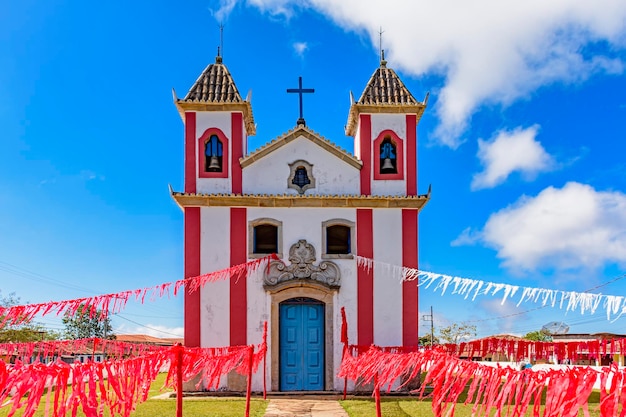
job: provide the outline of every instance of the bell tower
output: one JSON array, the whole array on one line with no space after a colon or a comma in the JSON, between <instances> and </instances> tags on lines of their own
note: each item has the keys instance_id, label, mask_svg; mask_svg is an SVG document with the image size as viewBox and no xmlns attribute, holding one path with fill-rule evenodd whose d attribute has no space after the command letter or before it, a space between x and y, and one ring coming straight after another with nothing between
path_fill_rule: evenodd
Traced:
<instances>
[{"instance_id":1,"label":"bell tower","mask_svg":"<svg viewBox=\"0 0 626 417\"><path fill-rule=\"evenodd\" d=\"M205 68L184 98L179 99L173 90L174 102L183 120L184 126L184 192L188 194L242 194L242 168L239 161L247 153L247 136L255 134L255 126L249 98L243 101L231 75L218 52L215 62ZM208 215L208 208L197 205L184 206L184 273L186 278L246 262L245 236L246 230L246 209L233 207ZM225 332L212 334L202 333L203 324L208 320L201 313L201 291L185 292L184 307L185 345L191 347L204 345L246 344L245 326L245 313L239 306L246 297L246 281L231 279L225 292L228 296L221 298L231 301L222 308L228 311L230 326L237 329L243 326L243 332L229 334ZM203 238L222 225L230 225L230 232L219 237L226 242L230 241L230 250L219 259L209 258L203 250Z\"/></svg>"},{"instance_id":2,"label":"bell tower","mask_svg":"<svg viewBox=\"0 0 626 417\"><path fill-rule=\"evenodd\" d=\"M247 149L247 136L256 134L250 101L242 98L229 71L218 54L214 62L207 66L183 99L179 99L174 91L174 100L185 126L185 193L242 193L242 177L239 159L245 156Z\"/></svg>"},{"instance_id":3,"label":"bell tower","mask_svg":"<svg viewBox=\"0 0 626 417\"><path fill-rule=\"evenodd\" d=\"M427 104L428 94L423 102L418 102L405 86L393 69L387 67L383 51L380 65L372 75L358 101L354 101L351 94L351 106L345 134L355 138L355 154L363 163L361 174L361 195L417 195L417 125Z\"/></svg>"},{"instance_id":4,"label":"bell tower","mask_svg":"<svg viewBox=\"0 0 626 417\"><path fill-rule=\"evenodd\" d=\"M423 102L418 102L393 70L387 66L382 50L380 64L372 75L358 101L354 101L351 93L351 106L346 127L346 135L354 137L355 156L362 161L360 176L360 194L376 196L417 196L417 125L427 104L427 95ZM366 208L359 208L356 213L357 255L369 258L380 259L392 263L399 259L405 267L418 268L418 209L404 208L398 211L391 208L376 211ZM384 287L374 271L360 266L357 271L357 290L359 301L357 308L357 345L375 344L376 327L381 325L373 314L376 297ZM403 282L401 292L402 346L417 346L419 329L418 288L413 282ZM400 245L393 254L388 249L388 243L398 236L389 235L389 225L396 223L401 231Z\"/></svg>"}]
</instances>

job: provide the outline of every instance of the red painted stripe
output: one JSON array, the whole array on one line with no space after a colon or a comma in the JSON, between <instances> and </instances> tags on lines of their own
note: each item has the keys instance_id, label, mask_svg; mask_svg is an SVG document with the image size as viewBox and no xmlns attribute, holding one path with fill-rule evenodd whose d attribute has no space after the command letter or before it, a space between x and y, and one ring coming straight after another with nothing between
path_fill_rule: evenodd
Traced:
<instances>
[{"instance_id":1,"label":"red painted stripe","mask_svg":"<svg viewBox=\"0 0 626 417\"><path fill-rule=\"evenodd\" d=\"M230 346L247 345L247 300L246 273L239 275L232 275L230 279ZM230 260L231 266L242 264L247 261L247 249L246 236L247 228L246 221L247 215L246 208L230 208L230 227L231 231L230 246Z\"/></svg>"},{"instance_id":2,"label":"red painted stripe","mask_svg":"<svg viewBox=\"0 0 626 417\"><path fill-rule=\"evenodd\" d=\"M407 175L406 182L406 191L407 195L417 195L417 149L416 126L416 114L406 115L407 142L406 147Z\"/></svg>"},{"instance_id":3,"label":"red painted stripe","mask_svg":"<svg viewBox=\"0 0 626 417\"><path fill-rule=\"evenodd\" d=\"M374 281L373 270L363 266L359 266L357 273L357 345L368 346L374 343L374 315L373 311ZM366 258L373 259L373 214L372 209L357 209L356 217L357 247L357 254Z\"/></svg>"},{"instance_id":4,"label":"red painted stripe","mask_svg":"<svg viewBox=\"0 0 626 417\"><path fill-rule=\"evenodd\" d=\"M416 281L405 281L402 285L402 336L403 346L418 346L418 319L419 315L418 304L418 287ZM403 266L411 268L418 268L418 211L413 209L402 209L402 262Z\"/></svg>"},{"instance_id":5,"label":"red painted stripe","mask_svg":"<svg viewBox=\"0 0 626 417\"><path fill-rule=\"evenodd\" d=\"M363 163L360 173L360 180L361 186L360 190L362 195L370 195L371 193L372 162L371 157L372 142L371 131L371 115L367 114L360 114L360 133L359 138L360 142L361 160Z\"/></svg>"},{"instance_id":6,"label":"red painted stripe","mask_svg":"<svg viewBox=\"0 0 626 417\"><path fill-rule=\"evenodd\" d=\"M232 177L232 192L236 194L242 194L242 169L239 161L243 156L243 118L242 113L232 113L231 117L232 145L231 163Z\"/></svg>"},{"instance_id":7,"label":"red painted stripe","mask_svg":"<svg viewBox=\"0 0 626 417\"><path fill-rule=\"evenodd\" d=\"M184 188L186 193L196 193L196 112L185 112L185 157L184 166L185 179Z\"/></svg>"},{"instance_id":8,"label":"red painted stripe","mask_svg":"<svg viewBox=\"0 0 626 417\"><path fill-rule=\"evenodd\" d=\"M186 207L184 211L184 274L185 278L193 277L200 275L200 238L201 234L200 215L200 207ZM184 304L184 340L185 346L192 347L200 347L201 340L200 337L200 291L195 291L191 293L185 291Z\"/></svg>"}]
</instances>

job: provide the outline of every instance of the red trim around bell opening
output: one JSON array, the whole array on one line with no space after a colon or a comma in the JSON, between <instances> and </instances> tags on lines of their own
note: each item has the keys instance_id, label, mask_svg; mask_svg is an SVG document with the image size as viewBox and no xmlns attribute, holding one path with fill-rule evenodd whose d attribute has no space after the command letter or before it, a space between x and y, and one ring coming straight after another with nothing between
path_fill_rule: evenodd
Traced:
<instances>
[{"instance_id":1,"label":"red trim around bell opening","mask_svg":"<svg viewBox=\"0 0 626 417\"><path fill-rule=\"evenodd\" d=\"M220 129L212 127L206 130L198 140L198 178L228 178L229 170L229 141L225 134ZM219 172L208 172L204 170L205 160L205 151L204 153L205 144L210 138L212 135L216 135L222 143L222 170Z\"/></svg>"},{"instance_id":2,"label":"red trim around bell opening","mask_svg":"<svg viewBox=\"0 0 626 417\"><path fill-rule=\"evenodd\" d=\"M403 141L396 133L391 130L383 130L374 141L373 148L374 180L404 180L404 148ZM396 147L397 173L380 173L380 144L388 137Z\"/></svg>"}]
</instances>

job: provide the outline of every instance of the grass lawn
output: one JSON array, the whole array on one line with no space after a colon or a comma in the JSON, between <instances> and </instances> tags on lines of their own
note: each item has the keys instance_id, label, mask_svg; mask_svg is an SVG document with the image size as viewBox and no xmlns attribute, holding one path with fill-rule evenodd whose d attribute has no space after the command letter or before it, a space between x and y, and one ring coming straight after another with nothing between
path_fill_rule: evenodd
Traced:
<instances>
[{"instance_id":1,"label":"grass lawn","mask_svg":"<svg viewBox=\"0 0 626 417\"><path fill-rule=\"evenodd\" d=\"M430 400L424 400L400 398L383 398L381 401L381 409L383 417L431 417L433 414ZM376 411L374 399L361 399L357 400L350 400L340 401L341 404L348 413L350 417L368 417L376 415ZM473 405L465 405L461 404L456 404L454 417L470 417ZM598 409L598 403L589 403L590 417L600 416ZM532 416L532 403L525 415L526 416ZM579 416L584 416L583 412L579 411ZM490 413L491 417L495 414L495 410Z\"/></svg>"},{"instance_id":2,"label":"grass lawn","mask_svg":"<svg viewBox=\"0 0 626 417\"><path fill-rule=\"evenodd\" d=\"M246 398L206 398L198 397L191 399L185 399L183 403L183 415L186 417L241 417L245 415ZM137 405L136 410L130 414L134 417L174 417L176 414L176 398L171 398L167 399L149 399L145 402ZM252 399L250 406L250 417L263 417L267 405L267 401L260 399ZM151 386L149 393L150 398L168 391L173 391L170 389L163 391L160 390L164 383L166 374L160 374ZM43 397L39 407L34 416L41 417L45 416L45 397ZM10 406L0 407L0 417L6 417L10 410ZM14 415L17 417L23 417L23 409L19 409ZM77 414L78 417L84 417L84 415L80 410ZM106 410L105 417L110 415Z\"/></svg>"}]
</instances>

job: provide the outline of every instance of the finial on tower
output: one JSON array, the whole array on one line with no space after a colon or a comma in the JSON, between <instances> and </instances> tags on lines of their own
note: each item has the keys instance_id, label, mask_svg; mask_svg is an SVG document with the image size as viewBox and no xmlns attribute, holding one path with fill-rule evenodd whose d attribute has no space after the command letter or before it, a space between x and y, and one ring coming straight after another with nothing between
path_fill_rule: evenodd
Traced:
<instances>
[{"instance_id":1,"label":"finial on tower","mask_svg":"<svg viewBox=\"0 0 626 417\"><path fill-rule=\"evenodd\" d=\"M379 51L380 65L381 67L385 67L386 66L386 62L384 56L384 50L382 47L382 36L384 32L382 29L382 27L380 27L379 32Z\"/></svg>"},{"instance_id":2,"label":"finial on tower","mask_svg":"<svg viewBox=\"0 0 626 417\"><path fill-rule=\"evenodd\" d=\"M220 23L219 27L220 29L220 49L222 52L223 55L223 31L224 27L223 23Z\"/></svg>"},{"instance_id":3,"label":"finial on tower","mask_svg":"<svg viewBox=\"0 0 626 417\"><path fill-rule=\"evenodd\" d=\"M217 49L217 53L216 62L217 64L221 64L223 60L222 56L223 52L223 30L224 26L221 22L219 26L220 30L220 44Z\"/></svg>"}]
</instances>

